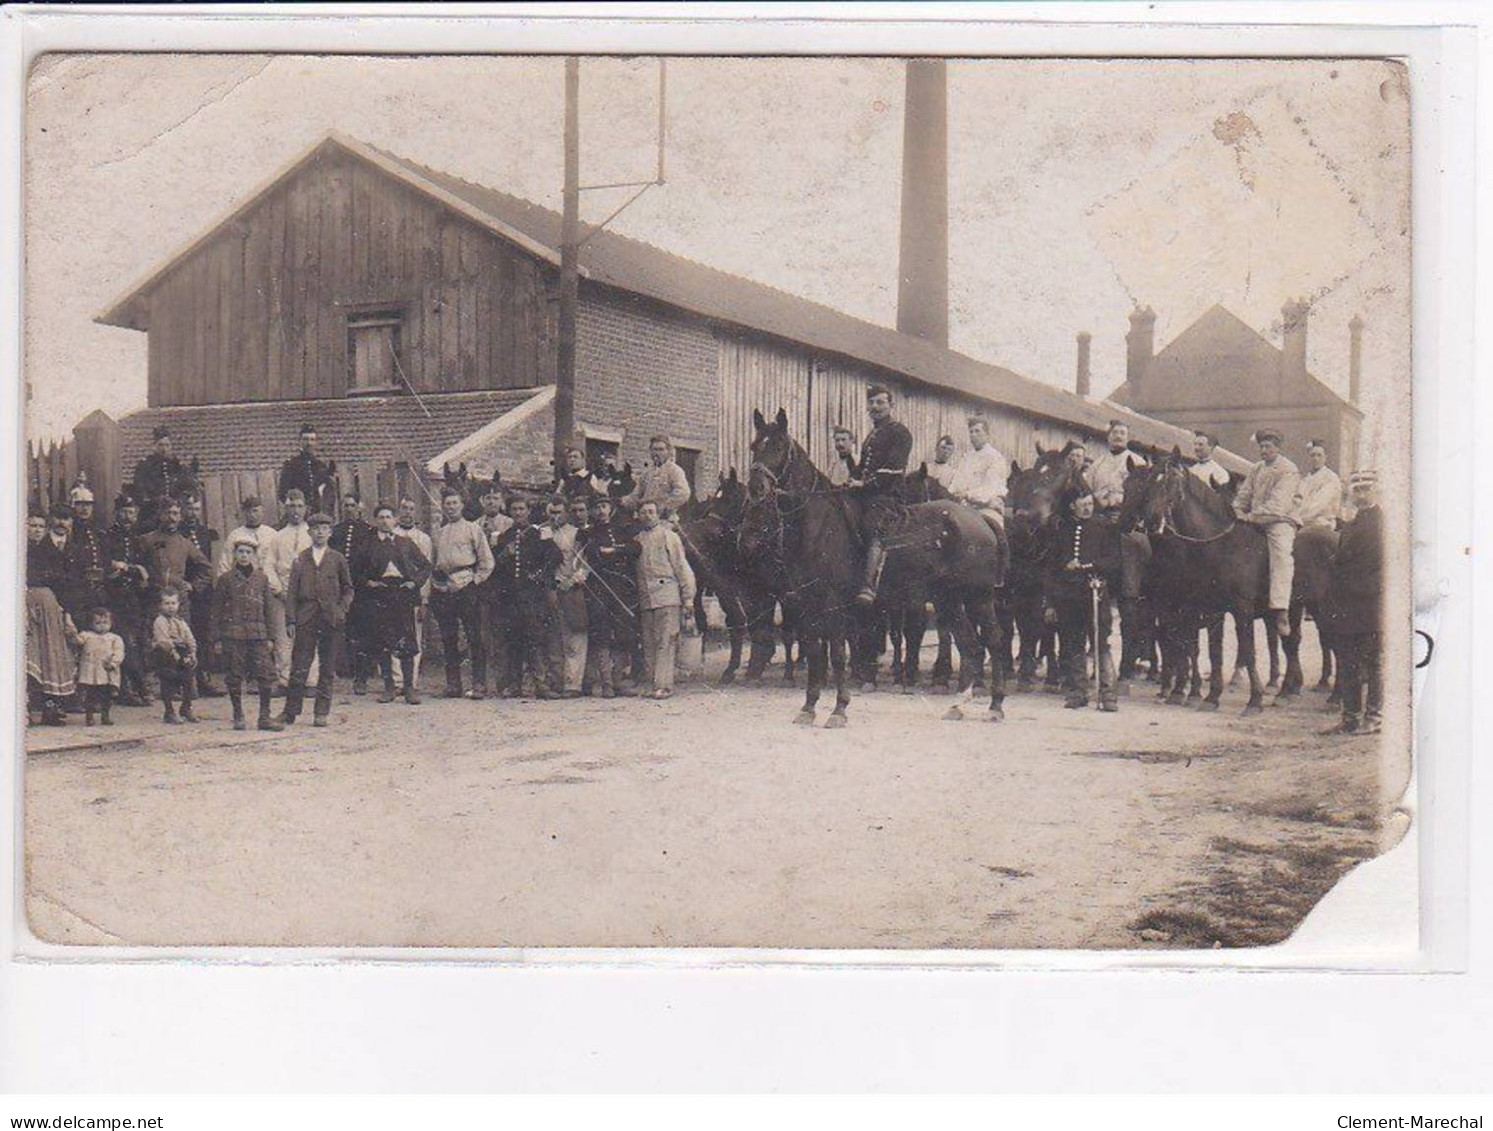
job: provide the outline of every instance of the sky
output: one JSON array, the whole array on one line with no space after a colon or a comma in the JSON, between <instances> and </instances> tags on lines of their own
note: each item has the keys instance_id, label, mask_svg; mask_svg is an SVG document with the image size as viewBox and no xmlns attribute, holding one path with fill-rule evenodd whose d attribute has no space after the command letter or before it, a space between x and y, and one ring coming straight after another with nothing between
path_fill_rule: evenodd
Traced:
<instances>
[{"instance_id":1,"label":"sky","mask_svg":"<svg viewBox=\"0 0 1493 1131\"><path fill-rule=\"evenodd\" d=\"M1409 106L1402 73L1380 60L1240 61L966 60L949 63L951 347L1053 385L1072 387L1077 331L1093 333L1094 393L1102 395L1124 380L1126 316L1137 303L1156 310L1158 349L1218 301L1279 345L1281 303L1294 296L1313 299L1307 363L1320 380L1346 394L1349 318L1362 315L1368 439L1409 393ZM31 72L26 135L26 361L32 436L62 435L95 407L118 417L146 403L146 337L96 323L92 319L330 130L558 209L562 174L563 67L559 59L502 57L384 58L227 55L48 55ZM668 63L667 184L649 190L611 224L618 232L887 325L895 325L903 65L894 59L682 59ZM654 59L590 58L581 63L582 184L649 179L656 166L658 67ZM584 193L582 218L597 223L625 200L626 189Z\"/></svg>"}]
</instances>

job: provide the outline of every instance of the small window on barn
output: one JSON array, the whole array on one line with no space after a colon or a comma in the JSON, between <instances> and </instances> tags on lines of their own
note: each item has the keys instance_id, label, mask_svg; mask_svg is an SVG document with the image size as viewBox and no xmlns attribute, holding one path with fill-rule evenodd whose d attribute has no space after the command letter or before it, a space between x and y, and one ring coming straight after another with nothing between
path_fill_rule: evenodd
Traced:
<instances>
[{"instance_id":1,"label":"small window on barn","mask_svg":"<svg viewBox=\"0 0 1493 1131\"><path fill-rule=\"evenodd\" d=\"M404 384L400 377L402 340L402 311L394 310L358 311L347 316L348 393L386 392L402 389Z\"/></svg>"}]
</instances>

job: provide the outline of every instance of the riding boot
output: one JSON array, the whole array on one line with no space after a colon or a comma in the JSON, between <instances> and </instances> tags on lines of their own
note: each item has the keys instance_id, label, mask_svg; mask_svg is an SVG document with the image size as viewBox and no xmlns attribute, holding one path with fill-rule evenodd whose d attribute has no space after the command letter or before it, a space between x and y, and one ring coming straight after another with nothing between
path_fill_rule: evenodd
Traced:
<instances>
[{"instance_id":1,"label":"riding boot","mask_svg":"<svg viewBox=\"0 0 1493 1131\"><path fill-rule=\"evenodd\" d=\"M385 656L380 664L383 686L383 690L376 700L380 703L393 703L397 696L396 687L393 675L392 658Z\"/></svg>"},{"instance_id":2,"label":"riding boot","mask_svg":"<svg viewBox=\"0 0 1493 1131\"><path fill-rule=\"evenodd\" d=\"M276 732L285 730L285 724L275 719L272 715L271 705L273 696L273 688L261 685L259 692L259 702L260 708L257 728L262 731L272 731Z\"/></svg>"},{"instance_id":3,"label":"riding boot","mask_svg":"<svg viewBox=\"0 0 1493 1131\"><path fill-rule=\"evenodd\" d=\"M864 607L874 605L877 599L877 590L880 578L885 562L886 553L880 538L872 538L869 543L867 549L865 570L862 588L855 598L856 602Z\"/></svg>"},{"instance_id":4,"label":"riding boot","mask_svg":"<svg viewBox=\"0 0 1493 1131\"><path fill-rule=\"evenodd\" d=\"M228 694L231 702L232 712L232 727L236 730L246 730L247 726L244 710L241 690L230 688Z\"/></svg>"},{"instance_id":5,"label":"riding boot","mask_svg":"<svg viewBox=\"0 0 1493 1131\"><path fill-rule=\"evenodd\" d=\"M421 697L415 685L414 672L414 660L412 656L402 660L403 694L405 701L408 705L417 705L421 703Z\"/></svg>"}]
</instances>

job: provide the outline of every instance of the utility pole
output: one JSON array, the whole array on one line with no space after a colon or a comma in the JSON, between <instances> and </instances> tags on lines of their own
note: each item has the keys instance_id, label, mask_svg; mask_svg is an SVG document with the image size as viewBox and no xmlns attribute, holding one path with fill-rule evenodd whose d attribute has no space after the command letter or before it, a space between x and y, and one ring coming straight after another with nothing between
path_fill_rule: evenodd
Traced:
<instances>
[{"instance_id":1,"label":"utility pole","mask_svg":"<svg viewBox=\"0 0 1493 1131\"><path fill-rule=\"evenodd\" d=\"M579 58L571 55L565 62L564 182L562 219L556 386L554 406L554 457L556 473L561 475L565 467L565 449L573 443L578 290L579 216L579 116L578 112Z\"/></svg>"}]
</instances>

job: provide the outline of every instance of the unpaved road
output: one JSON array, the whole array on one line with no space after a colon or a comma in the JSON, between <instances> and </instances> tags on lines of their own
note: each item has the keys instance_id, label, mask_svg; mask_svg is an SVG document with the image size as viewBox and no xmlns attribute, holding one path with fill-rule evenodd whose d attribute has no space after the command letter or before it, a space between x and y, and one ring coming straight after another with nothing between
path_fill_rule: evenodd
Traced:
<instances>
[{"instance_id":1,"label":"unpaved road","mask_svg":"<svg viewBox=\"0 0 1493 1131\"><path fill-rule=\"evenodd\" d=\"M57 943L429 946L733 946L895 948L1238 946L1279 941L1351 864L1382 849L1377 832L1405 777L1376 739L1320 739L1322 696L1242 720L1242 693L1230 693L1218 715L1162 705L1139 683L1118 716L1066 710L1048 694L1011 696L1005 724L940 722L946 696L859 695L848 730L791 727L800 694L785 689L684 687L673 701L449 702L430 699L419 708L339 695L332 728L313 731L305 721L281 736L228 730L226 699L205 702L199 727L163 728L152 710L119 711L122 726L37 731L35 747L108 737L116 747L31 752L24 781L28 911L34 933Z\"/></svg>"}]
</instances>

